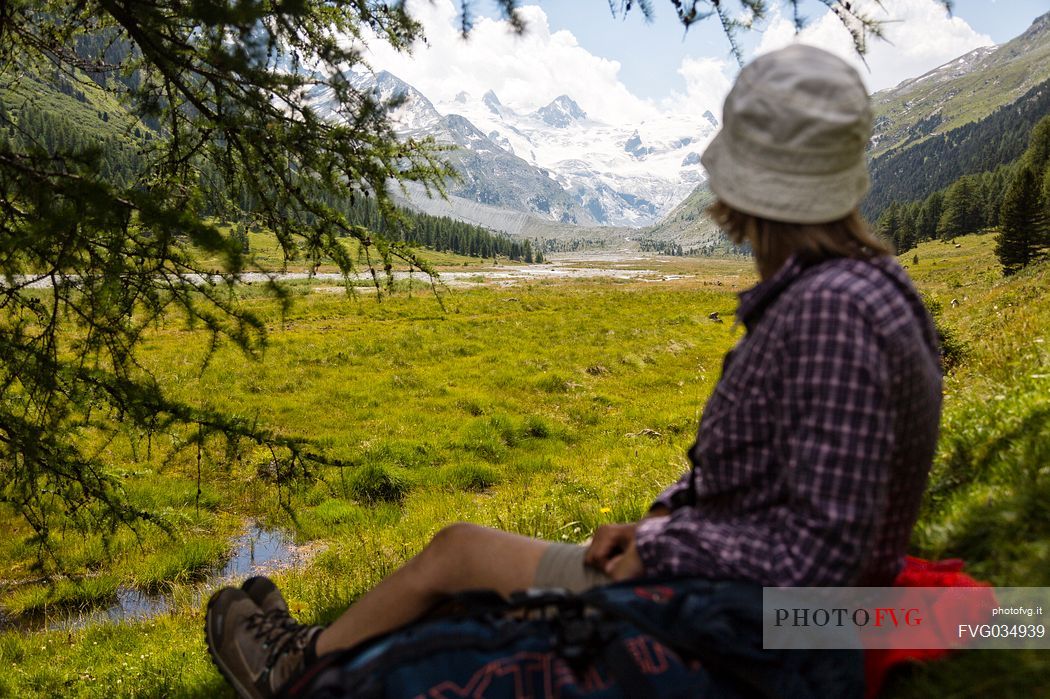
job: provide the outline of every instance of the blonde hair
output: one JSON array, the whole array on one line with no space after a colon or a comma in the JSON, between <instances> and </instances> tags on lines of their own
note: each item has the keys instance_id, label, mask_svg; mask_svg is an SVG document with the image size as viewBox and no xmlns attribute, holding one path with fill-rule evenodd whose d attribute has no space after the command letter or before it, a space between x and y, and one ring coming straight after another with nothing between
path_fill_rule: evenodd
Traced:
<instances>
[{"instance_id":1,"label":"blonde hair","mask_svg":"<svg viewBox=\"0 0 1050 699\"><path fill-rule=\"evenodd\" d=\"M874 235L856 209L842 219L820 224L801 224L770 220L739 211L717 199L707 210L708 214L735 244L750 243L762 279L768 279L774 275L792 254L799 254L811 259L825 259L835 257L866 259L880 255L893 254L893 249L887 242Z\"/></svg>"}]
</instances>

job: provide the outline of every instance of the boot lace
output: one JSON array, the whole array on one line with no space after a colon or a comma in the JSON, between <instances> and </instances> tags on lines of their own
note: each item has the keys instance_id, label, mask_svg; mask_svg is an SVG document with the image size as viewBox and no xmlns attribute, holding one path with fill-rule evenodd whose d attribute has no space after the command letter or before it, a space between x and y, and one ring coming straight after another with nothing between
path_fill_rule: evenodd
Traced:
<instances>
[{"instance_id":1,"label":"boot lace","mask_svg":"<svg viewBox=\"0 0 1050 699\"><path fill-rule=\"evenodd\" d=\"M246 629L257 641L261 642L264 650L268 650L266 665L267 670L272 671L282 656L291 655L300 656L293 661L295 665L300 665L311 638L319 627L303 625L297 622L284 610L275 609L265 612L259 612L246 619Z\"/></svg>"}]
</instances>

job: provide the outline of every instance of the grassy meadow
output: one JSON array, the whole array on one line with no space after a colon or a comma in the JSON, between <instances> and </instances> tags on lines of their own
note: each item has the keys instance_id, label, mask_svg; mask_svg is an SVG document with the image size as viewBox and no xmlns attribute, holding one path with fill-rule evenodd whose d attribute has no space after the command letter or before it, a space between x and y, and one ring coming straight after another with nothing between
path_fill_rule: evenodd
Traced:
<instances>
[{"instance_id":1,"label":"grassy meadow","mask_svg":"<svg viewBox=\"0 0 1050 699\"><path fill-rule=\"evenodd\" d=\"M285 529L314 553L306 565L276 574L296 613L309 622L327 622L452 521L465 520L556 540L583 541L600 523L638 519L658 491L681 474L704 401L718 378L722 356L743 332L731 324L736 292L755 281L747 261L662 258L632 263L682 278L662 281L595 279L521 281L512 286L449 287L436 296L419 290L375 298L318 292L316 281L293 282L295 301L289 313L251 287L242 288L243 302L268 320L269 346L259 361L224 346L205 364L205 337L173 323L156 329L143 347L142 362L186 401L243 415L284 434L307 437L347 466L311 469L275 481L273 455L252 444L213 441L199 454L186 435L131 435L98 446L134 501L162 515L172 534L152 525L105 535L68 528L56 535L63 576L45 559L26 525L0 509L0 604L6 617L43 623L78 608L109 604L120 586L174 594L174 610L141 623L95 624L67 631L0 632L0 696L193 697L230 696L203 648L203 606L194 586L230 554L230 543L250 520ZM962 350L962 359L946 380L946 406L940 450L914 548L921 556L966 558L973 574L1001 585L1050 585L1050 337L1050 264L1043 263L1004 281L997 269L990 234L925 244L901 257ZM892 682L886 696L978 696L990 691L1016 698L1050 687L1050 660L1045 653L962 653ZM708 318L715 310L727 319L723 324Z\"/></svg>"}]
</instances>

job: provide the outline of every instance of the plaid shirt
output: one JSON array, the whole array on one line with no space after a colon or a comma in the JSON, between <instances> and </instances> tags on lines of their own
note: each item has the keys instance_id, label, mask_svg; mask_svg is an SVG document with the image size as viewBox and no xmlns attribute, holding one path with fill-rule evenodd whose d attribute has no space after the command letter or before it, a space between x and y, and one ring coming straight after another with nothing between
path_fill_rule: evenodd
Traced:
<instances>
[{"instance_id":1,"label":"plaid shirt","mask_svg":"<svg viewBox=\"0 0 1050 699\"><path fill-rule=\"evenodd\" d=\"M896 261L886 256L867 261L839 258L808 265L793 256L772 279L741 293L737 317L748 332L725 358L722 375L704 409L696 442L689 454L694 469L660 496L656 502L674 509L669 517L645 519L637 528L637 546L647 574L746 580L769 586L889 585L899 570L917 514L936 444L942 389L936 333L920 298ZM689 488L693 480L696 505L674 505Z\"/></svg>"}]
</instances>

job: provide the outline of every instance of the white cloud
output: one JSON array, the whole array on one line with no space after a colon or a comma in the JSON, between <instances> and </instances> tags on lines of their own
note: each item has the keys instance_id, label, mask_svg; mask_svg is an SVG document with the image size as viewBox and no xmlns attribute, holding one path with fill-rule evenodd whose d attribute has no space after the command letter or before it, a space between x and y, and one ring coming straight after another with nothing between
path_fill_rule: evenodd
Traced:
<instances>
[{"instance_id":1,"label":"white cloud","mask_svg":"<svg viewBox=\"0 0 1050 699\"><path fill-rule=\"evenodd\" d=\"M385 69L412 84L435 102L451 101L462 90L478 97L491 88L503 103L519 111L530 111L545 105L561 94L570 95L584 110L598 119L612 123L638 122L659 113L654 103L634 96L619 79L620 63L596 56L579 45L573 34L566 30L551 31L546 14L538 6L526 6L521 9L527 28L523 36L514 35L507 22L485 18L477 20L466 41L460 35L457 23L457 10L451 0L410 0L409 9L423 24L427 39L426 44L417 46L411 54L398 53L381 41L370 41L366 58L375 70Z\"/></svg>"},{"instance_id":2,"label":"white cloud","mask_svg":"<svg viewBox=\"0 0 1050 699\"><path fill-rule=\"evenodd\" d=\"M687 56L683 60L677 72L682 76L686 84L686 91L684 95L676 94L669 100L665 100L664 105L672 111L682 111L700 114L709 109L720 121L723 101L731 86L732 82L728 74L730 67L724 59L707 57L696 58Z\"/></svg>"},{"instance_id":3,"label":"white cloud","mask_svg":"<svg viewBox=\"0 0 1050 699\"><path fill-rule=\"evenodd\" d=\"M918 76L980 46L988 46L994 43L989 36L977 32L959 17L950 17L942 5L934 0L882 0L881 6L873 0L854 0L872 18L884 21L885 40L870 38L866 56L867 66L857 57L849 34L830 10L806 27L796 39L792 22L777 11L773 13L754 54L758 55L782 47L796 40L830 50L857 66L870 91L875 91L893 86L906 79Z\"/></svg>"},{"instance_id":4,"label":"white cloud","mask_svg":"<svg viewBox=\"0 0 1050 699\"><path fill-rule=\"evenodd\" d=\"M463 90L476 97L492 89L503 103L521 112L536 110L563 93L571 96L592 117L610 124L630 124L669 118L688 122L710 109L720 119L721 106L737 67L723 58L684 56L677 71L686 85L657 102L636 96L620 79L620 62L589 53L569 30L552 30L543 8L528 4L521 9L527 26L525 35L516 35L505 21L480 17L466 41L460 36L457 4L450 0L409 0L409 9L423 24L428 41L407 54L396 52L380 39L371 40L365 57L376 70L386 69L415 86L435 102L448 104ZM856 65L870 90L878 90L919 75L977 47L993 43L989 37L974 31L962 18L948 16L937 0L882 0L854 0L871 15L886 21L887 41L871 40L867 57L868 68L855 54L848 32L830 11L813 20L797 40L792 22L775 8L755 49L755 56L799 40L831 50Z\"/></svg>"}]
</instances>

